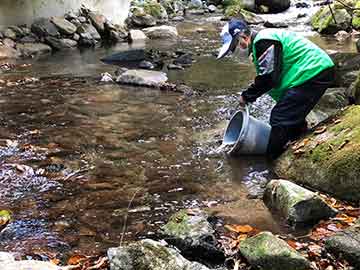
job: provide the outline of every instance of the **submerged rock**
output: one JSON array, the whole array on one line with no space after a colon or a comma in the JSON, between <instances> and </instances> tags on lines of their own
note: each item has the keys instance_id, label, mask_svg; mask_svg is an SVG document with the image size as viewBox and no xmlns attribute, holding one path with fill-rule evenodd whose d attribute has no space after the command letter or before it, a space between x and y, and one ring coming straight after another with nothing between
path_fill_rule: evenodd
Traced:
<instances>
[{"instance_id":1,"label":"submerged rock","mask_svg":"<svg viewBox=\"0 0 360 270\"><path fill-rule=\"evenodd\" d=\"M190 214L187 210L182 210L170 217L168 223L161 227L159 233L168 243L177 247L185 257L210 263L218 264L223 263L225 258L223 252L217 248L217 241L214 234L215 232L208 220L208 216L203 212L195 212Z\"/></svg>"},{"instance_id":2,"label":"submerged rock","mask_svg":"<svg viewBox=\"0 0 360 270\"><path fill-rule=\"evenodd\" d=\"M297 252L290 247L286 242L278 238L269 232L264 232L244 240L240 245L240 251L241 253L253 267L260 269L269 270L282 270L286 269L297 270L306 270L310 269L310 264L308 260L303 257Z\"/></svg>"},{"instance_id":3,"label":"submerged rock","mask_svg":"<svg viewBox=\"0 0 360 270\"><path fill-rule=\"evenodd\" d=\"M146 59L148 54L147 53L144 49L133 49L135 50L130 50L122 51L112 54L101 59L104 63L113 64L118 64L130 62L138 62L142 61Z\"/></svg>"},{"instance_id":4,"label":"submerged rock","mask_svg":"<svg viewBox=\"0 0 360 270\"><path fill-rule=\"evenodd\" d=\"M360 201L360 194L358 191L360 188L360 106L350 106L326 121L326 125L320 127L314 132L307 135L298 144L291 147L277 160L275 170L278 176L287 179L291 179L297 183L303 184L329 193L339 198L352 201Z\"/></svg>"},{"instance_id":5,"label":"submerged rock","mask_svg":"<svg viewBox=\"0 0 360 270\"><path fill-rule=\"evenodd\" d=\"M277 211L291 224L296 224L300 223L305 224L313 224L322 219L328 219L328 218L336 215L337 211L326 204L318 195L313 192L286 180L273 180L267 184L264 196L264 202L269 208Z\"/></svg>"},{"instance_id":6,"label":"submerged rock","mask_svg":"<svg viewBox=\"0 0 360 270\"><path fill-rule=\"evenodd\" d=\"M147 239L133 243L125 247L111 248L108 251L108 255L110 262L110 270L131 270L136 269L159 270L172 270L176 269L183 270L208 270L208 268L198 263L186 260L179 252L174 249L167 247L166 244Z\"/></svg>"},{"instance_id":7,"label":"submerged rock","mask_svg":"<svg viewBox=\"0 0 360 270\"><path fill-rule=\"evenodd\" d=\"M144 70L140 69L134 70L129 70L123 73L117 78L116 82L122 84L128 84L141 86L152 87L160 87L166 83L168 79L166 74L162 72L156 71Z\"/></svg>"},{"instance_id":8,"label":"submerged rock","mask_svg":"<svg viewBox=\"0 0 360 270\"><path fill-rule=\"evenodd\" d=\"M360 222L356 222L358 223L348 228L343 231L339 232L325 240L325 247L328 252L333 253L340 256L350 262L356 269L360 268Z\"/></svg>"},{"instance_id":9,"label":"submerged rock","mask_svg":"<svg viewBox=\"0 0 360 270\"><path fill-rule=\"evenodd\" d=\"M19 44L18 43L17 48L21 53L22 55L26 57L33 56L38 56L51 53L52 51L51 47L45 44L39 43L27 43L23 44Z\"/></svg>"}]
</instances>

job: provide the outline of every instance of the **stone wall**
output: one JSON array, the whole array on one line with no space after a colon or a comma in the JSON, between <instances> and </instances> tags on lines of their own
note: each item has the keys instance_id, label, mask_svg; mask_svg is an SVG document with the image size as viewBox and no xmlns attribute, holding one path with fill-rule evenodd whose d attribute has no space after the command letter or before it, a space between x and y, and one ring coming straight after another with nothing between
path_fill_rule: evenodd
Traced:
<instances>
[{"instance_id":1,"label":"stone wall","mask_svg":"<svg viewBox=\"0 0 360 270\"><path fill-rule=\"evenodd\" d=\"M119 24L123 23L127 16L129 10L130 0L0 0L0 29L8 25L31 24L35 18L57 16L62 15L70 10L77 11L82 4L91 9L96 10L103 14L114 22Z\"/></svg>"}]
</instances>

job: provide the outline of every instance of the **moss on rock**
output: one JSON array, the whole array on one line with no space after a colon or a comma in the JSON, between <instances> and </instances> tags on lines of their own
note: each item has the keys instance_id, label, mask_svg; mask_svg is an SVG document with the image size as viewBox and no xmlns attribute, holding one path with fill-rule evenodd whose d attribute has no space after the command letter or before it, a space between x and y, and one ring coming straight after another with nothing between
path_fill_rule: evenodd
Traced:
<instances>
[{"instance_id":1,"label":"moss on rock","mask_svg":"<svg viewBox=\"0 0 360 270\"><path fill-rule=\"evenodd\" d=\"M356 29L360 29L360 1L357 1L355 5L355 9L356 8L354 11L352 21L352 27Z\"/></svg>"},{"instance_id":2,"label":"moss on rock","mask_svg":"<svg viewBox=\"0 0 360 270\"><path fill-rule=\"evenodd\" d=\"M326 122L327 130L319 134L312 133L306 136L304 140L305 143L300 152L298 147L294 146L289 148L277 161L275 169L278 175L287 179L291 179L295 181L332 194L340 198L348 200L357 201L360 199L360 194L358 191L360 187L360 106L351 106L331 118Z\"/></svg>"}]
</instances>

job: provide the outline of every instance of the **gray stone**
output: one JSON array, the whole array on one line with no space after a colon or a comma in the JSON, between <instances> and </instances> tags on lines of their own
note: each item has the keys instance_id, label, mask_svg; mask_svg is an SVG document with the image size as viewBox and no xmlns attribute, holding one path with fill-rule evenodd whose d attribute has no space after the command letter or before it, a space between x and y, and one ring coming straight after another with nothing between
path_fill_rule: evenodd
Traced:
<instances>
[{"instance_id":1,"label":"gray stone","mask_svg":"<svg viewBox=\"0 0 360 270\"><path fill-rule=\"evenodd\" d=\"M80 36L88 39L89 38L89 34L93 39L97 40L101 40L101 37L97 30L96 31L95 27L90 24L85 23L78 27L77 32Z\"/></svg>"},{"instance_id":2,"label":"gray stone","mask_svg":"<svg viewBox=\"0 0 360 270\"><path fill-rule=\"evenodd\" d=\"M54 264L48 262L29 260L25 260L23 261L19 261L7 262L1 265L2 269L7 270L61 270L61 267L57 266Z\"/></svg>"},{"instance_id":3,"label":"gray stone","mask_svg":"<svg viewBox=\"0 0 360 270\"><path fill-rule=\"evenodd\" d=\"M77 15L71 11L67 12L64 16L65 19L69 21L74 20L72 19L77 19Z\"/></svg>"},{"instance_id":4,"label":"gray stone","mask_svg":"<svg viewBox=\"0 0 360 270\"><path fill-rule=\"evenodd\" d=\"M15 59L20 57L20 53L16 50L13 48L2 45L0 45L0 60L5 59Z\"/></svg>"},{"instance_id":5,"label":"gray stone","mask_svg":"<svg viewBox=\"0 0 360 270\"><path fill-rule=\"evenodd\" d=\"M173 61L175 65L188 66L190 66L193 62L193 58L191 54L190 53L186 53L182 55L181 55Z\"/></svg>"},{"instance_id":6,"label":"gray stone","mask_svg":"<svg viewBox=\"0 0 360 270\"><path fill-rule=\"evenodd\" d=\"M119 76L116 81L121 84L127 84L143 86L152 87L160 87L166 83L168 79L165 73L156 71L142 70L128 70Z\"/></svg>"},{"instance_id":7,"label":"gray stone","mask_svg":"<svg viewBox=\"0 0 360 270\"><path fill-rule=\"evenodd\" d=\"M71 19L73 20L69 21L77 27L81 26L82 23L77 19Z\"/></svg>"},{"instance_id":8,"label":"gray stone","mask_svg":"<svg viewBox=\"0 0 360 270\"><path fill-rule=\"evenodd\" d=\"M280 22L273 23L268 21L266 21L263 25L264 27L271 28L287 28L288 26L288 24Z\"/></svg>"},{"instance_id":9,"label":"gray stone","mask_svg":"<svg viewBox=\"0 0 360 270\"><path fill-rule=\"evenodd\" d=\"M35 20L33 24L31 26L31 31L40 37L44 37L48 36L59 37L60 35L55 25L47 18L40 18L36 20Z\"/></svg>"},{"instance_id":10,"label":"gray stone","mask_svg":"<svg viewBox=\"0 0 360 270\"><path fill-rule=\"evenodd\" d=\"M130 18L133 25L141 27L145 27L154 26L156 25L156 19L152 16L150 14L142 13L136 13L138 14L133 14Z\"/></svg>"},{"instance_id":11,"label":"gray stone","mask_svg":"<svg viewBox=\"0 0 360 270\"><path fill-rule=\"evenodd\" d=\"M151 70L155 68L154 64L148 61L144 60L139 63L139 68Z\"/></svg>"},{"instance_id":12,"label":"gray stone","mask_svg":"<svg viewBox=\"0 0 360 270\"><path fill-rule=\"evenodd\" d=\"M209 5L208 8L209 12L212 13L216 12L217 9L215 5Z\"/></svg>"},{"instance_id":13,"label":"gray stone","mask_svg":"<svg viewBox=\"0 0 360 270\"><path fill-rule=\"evenodd\" d=\"M110 40L118 42L123 41L127 41L128 39L128 35L129 35L128 31L125 26L112 24L111 22L107 21L106 20L105 27L105 31L108 32L108 33Z\"/></svg>"},{"instance_id":14,"label":"gray stone","mask_svg":"<svg viewBox=\"0 0 360 270\"><path fill-rule=\"evenodd\" d=\"M166 244L147 239L133 243L125 247L111 248L107 251L110 263L110 270L133 270L137 269L158 270L208 270L208 268L198 263L186 260L177 250L167 247Z\"/></svg>"},{"instance_id":15,"label":"gray stone","mask_svg":"<svg viewBox=\"0 0 360 270\"><path fill-rule=\"evenodd\" d=\"M77 28L74 24L63 18L59 17L53 17L52 16L51 21L58 29L60 33L67 35L71 35L75 33L77 29Z\"/></svg>"},{"instance_id":16,"label":"gray stone","mask_svg":"<svg viewBox=\"0 0 360 270\"><path fill-rule=\"evenodd\" d=\"M311 20L312 27L320 33L327 34L334 34L341 30L348 30L351 26L352 18L345 8L336 8L332 4L332 9L336 22L336 24L333 18L332 13L328 5L326 5L319 10L316 14L314 14Z\"/></svg>"},{"instance_id":17,"label":"gray stone","mask_svg":"<svg viewBox=\"0 0 360 270\"><path fill-rule=\"evenodd\" d=\"M130 62L139 62L145 60L148 54L144 49L132 49L130 50L120 51L116 53L112 54L101 59L104 63L113 64L120 64Z\"/></svg>"},{"instance_id":18,"label":"gray stone","mask_svg":"<svg viewBox=\"0 0 360 270\"><path fill-rule=\"evenodd\" d=\"M348 105L349 105L349 98L350 94L347 94L347 88L329 88L321 98L319 102L309 114L307 117L307 121L310 126L315 126L326 119L335 114Z\"/></svg>"},{"instance_id":19,"label":"gray stone","mask_svg":"<svg viewBox=\"0 0 360 270\"><path fill-rule=\"evenodd\" d=\"M87 47L91 47L95 46L97 42L90 33L82 33L84 34L80 34L80 40L78 42L80 46Z\"/></svg>"},{"instance_id":20,"label":"gray stone","mask_svg":"<svg viewBox=\"0 0 360 270\"><path fill-rule=\"evenodd\" d=\"M98 13L92 12L91 11L88 15L89 18L92 24L98 32L102 35L105 33L105 27L106 17L103 15Z\"/></svg>"},{"instance_id":21,"label":"gray stone","mask_svg":"<svg viewBox=\"0 0 360 270\"><path fill-rule=\"evenodd\" d=\"M8 47L15 48L16 44L12 39L6 38L4 39L3 40L3 44Z\"/></svg>"},{"instance_id":22,"label":"gray stone","mask_svg":"<svg viewBox=\"0 0 360 270\"><path fill-rule=\"evenodd\" d=\"M189 4L189 7L192 8L202 8L203 6L203 4L201 0L191 0Z\"/></svg>"},{"instance_id":23,"label":"gray stone","mask_svg":"<svg viewBox=\"0 0 360 270\"><path fill-rule=\"evenodd\" d=\"M340 255L341 257L346 259L351 265L355 267L355 269L360 269L360 223L358 222L356 224L344 230L345 231L338 232L334 235L330 237L325 240L325 247L327 251L336 255Z\"/></svg>"},{"instance_id":24,"label":"gray stone","mask_svg":"<svg viewBox=\"0 0 360 270\"><path fill-rule=\"evenodd\" d=\"M274 13L278 13L284 11L290 7L290 0L259 0L261 1L256 1L257 8L261 10L260 6L265 6L267 10L267 12Z\"/></svg>"},{"instance_id":25,"label":"gray stone","mask_svg":"<svg viewBox=\"0 0 360 270\"><path fill-rule=\"evenodd\" d=\"M15 261L15 260L14 256L10 253L6 252L0 252L0 265L2 265L6 263Z\"/></svg>"},{"instance_id":26,"label":"gray stone","mask_svg":"<svg viewBox=\"0 0 360 270\"><path fill-rule=\"evenodd\" d=\"M313 224L323 219L327 219L336 215L337 211L326 204L318 195L311 191L286 180L272 180L267 184L264 196L264 202L269 208L279 213L285 218L287 222L294 225L299 223L308 224Z\"/></svg>"},{"instance_id":27,"label":"gray stone","mask_svg":"<svg viewBox=\"0 0 360 270\"><path fill-rule=\"evenodd\" d=\"M75 41L79 41L80 39L80 35L76 33L73 35L73 40Z\"/></svg>"},{"instance_id":28,"label":"gray stone","mask_svg":"<svg viewBox=\"0 0 360 270\"><path fill-rule=\"evenodd\" d=\"M29 33L31 34L27 35L19 40L20 43L35 43L39 42L39 38L33 33Z\"/></svg>"},{"instance_id":29,"label":"gray stone","mask_svg":"<svg viewBox=\"0 0 360 270\"><path fill-rule=\"evenodd\" d=\"M182 16L176 16L172 18L172 21L179 22L184 21L184 17Z\"/></svg>"},{"instance_id":30,"label":"gray stone","mask_svg":"<svg viewBox=\"0 0 360 270\"><path fill-rule=\"evenodd\" d=\"M15 32L17 38L20 38L30 33L30 29L29 29L26 27L13 26L9 26L9 30L10 29Z\"/></svg>"},{"instance_id":31,"label":"gray stone","mask_svg":"<svg viewBox=\"0 0 360 270\"><path fill-rule=\"evenodd\" d=\"M308 260L303 257L297 252L293 249L284 241L278 238L269 232L263 232L255 236L249 238L241 242L240 247L240 252L247 260L252 266L258 269L269 270L282 270L286 269L297 270L306 270L310 269L310 264Z\"/></svg>"},{"instance_id":32,"label":"gray stone","mask_svg":"<svg viewBox=\"0 0 360 270\"><path fill-rule=\"evenodd\" d=\"M173 64L169 64L168 67L169 70L183 70L184 68L180 65Z\"/></svg>"},{"instance_id":33,"label":"gray stone","mask_svg":"<svg viewBox=\"0 0 360 270\"><path fill-rule=\"evenodd\" d=\"M192 15L203 15L205 14L205 10L203 9L191 9L187 11L187 14Z\"/></svg>"},{"instance_id":34,"label":"gray stone","mask_svg":"<svg viewBox=\"0 0 360 270\"><path fill-rule=\"evenodd\" d=\"M77 42L73 40L69 39L59 39L51 37L46 37L48 38L45 38L46 43L52 47L53 49L58 50L62 50L72 48L77 46Z\"/></svg>"},{"instance_id":35,"label":"gray stone","mask_svg":"<svg viewBox=\"0 0 360 270\"><path fill-rule=\"evenodd\" d=\"M177 27L161 25L163 26L157 26L153 27L145 28L143 30L146 36L151 39L161 39L174 40L178 38L178 33L176 28Z\"/></svg>"},{"instance_id":36,"label":"gray stone","mask_svg":"<svg viewBox=\"0 0 360 270\"><path fill-rule=\"evenodd\" d=\"M143 31L139 30L130 30L129 35L129 40L132 41L143 41L147 39L147 37Z\"/></svg>"},{"instance_id":37,"label":"gray stone","mask_svg":"<svg viewBox=\"0 0 360 270\"><path fill-rule=\"evenodd\" d=\"M33 43L35 44L30 43L26 43L24 44L19 44L17 45L17 49L20 51L23 56L27 57L34 56L38 56L51 53L52 50L51 47L45 44L39 43Z\"/></svg>"},{"instance_id":38,"label":"gray stone","mask_svg":"<svg viewBox=\"0 0 360 270\"><path fill-rule=\"evenodd\" d=\"M15 31L11 30L13 29L7 28L3 33L4 37L14 40L16 40L17 37Z\"/></svg>"},{"instance_id":39,"label":"gray stone","mask_svg":"<svg viewBox=\"0 0 360 270\"><path fill-rule=\"evenodd\" d=\"M81 16L77 18L81 24L86 23L87 22L87 18L83 16Z\"/></svg>"}]
</instances>

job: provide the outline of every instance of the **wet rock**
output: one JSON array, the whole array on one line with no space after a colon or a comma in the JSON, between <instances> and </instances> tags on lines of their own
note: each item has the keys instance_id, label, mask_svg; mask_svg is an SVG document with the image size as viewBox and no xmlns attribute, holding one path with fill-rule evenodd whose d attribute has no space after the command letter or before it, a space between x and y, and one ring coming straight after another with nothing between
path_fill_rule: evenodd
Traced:
<instances>
[{"instance_id":1,"label":"wet rock","mask_svg":"<svg viewBox=\"0 0 360 270\"><path fill-rule=\"evenodd\" d=\"M341 8L341 6L337 6L331 5L335 18L335 22L332 16L329 6L325 6L320 9L316 14L314 14L311 20L311 24L313 28L320 33L327 34L334 34L341 30L347 30L351 27L351 23L352 19L350 15L345 8Z\"/></svg>"},{"instance_id":2,"label":"wet rock","mask_svg":"<svg viewBox=\"0 0 360 270\"><path fill-rule=\"evenodd\" d=\"M86 23L88 22L87 18L83 16L80 16L77 18L78 20L81 24Z\"/></svg>"},{"instance_id":3,"label":"wet rock","mask_svg":"<svg viewBox=\"0 0 360 270\"><path fill-rule=\"evenodd\" d=\"M29 33L31 34L27 35L19 40L19 43L35 43L39 42L39 38L33 33Z\"/></svg>"},{"instance_id":4,"label":"wet rock","mask_svg":"<svg viewBox=\"0 0 360 270\"><path fill-rule=\"evenodd\" d=\"M5 59L15 59L20 57L20 53L16 50L13 48L7 46L1 45L0 46L0 60Z\"/></svg>"},{"instance_id":5,"label":"wet rock","mask_svg":"<svg viewBox=\"0 0 360 270\"><path fill-rule=\"evenodd\" d=\"M18 39L24 37L26 35L30 34L31 32L31 30L29 28L25 27L13 26L9 26L9 30L10 29L16 34L16 38Z\"/></svg>"},{"instance_id":6,"label":"wet rock","mask_svg":"<svg viewBox=\"0 0 360 270\"><path fill-rule=\"evenodd\" d=\"M192 65L193 61L194 61L192 55L188 53L184 53L186 54L181 55L176 59L173 61L175 65L185 66L189 66Z\"/></svg>"},{"instance_id":7,"label":"wet rock","mask_svg":"<svg viewBox=\"0 0 360 270\"><path fill-rule=\"evenodd\" d=\"M360 70L360 55L357 53L346 53L338 52L336 53L330 54L330 56L335 64L336 67L335 84L336 87L348 87L356 80L358 72L356 71Z\"/></svg>"},{"instance_id":8,"label":"wet rock","mask_svg":"<svg viewBox=\"0 0 360 270\"><path fill-rule=\"evenodd\" d=\"M69 21L77 27L81 26L82 22L81 22L77 19L71 19L73 20ZM85 20L84 24L86 22Z\"/></svg>"},{"instance_id":9,"label":"wet rock","mask_svg":"<svg viewBox=\"0 0 360 270\"><path fill-rule=\"evenodd\" d=\"M360 51L360 40L359 38L356 42L356 47L358 54Z\"/></svg>"},{"instance_id":10,"label":"wet rock","mask_svg":"<svg viewBox=\"0 0 360 270\"><path fill-rule=\"evenodd\" d=\"M187 11L187 14L192 15L204 15L206 13L204 9L191 9Z\"/></svg>"},{"instance_id":11,"label":"wet rock","mask_svg":"<svg viewBox=\"0 0 360 270\"><path fill-rule=\"evenodd\" d=\"M84 33L79 35L80 37L78 44L83 47L93 47L95 46L97 42L90 33Z\"/></svg>"},{"instance_id":12,"label":"wet rock","mask_svg":"<svg viewBox=\"0 0 360 270\"><path fill-rule=\"evenodd\" d=\"M316 132L308 134L303 139L306 143L298 149L291 147L278 159L275 165L275 170L278 176L287 179L291 179L295 182L332 194L336 197L346 200L353 201L359 201L360 195L358 191L360 187L360 154L360 106L350 106L337 114L326 121L326 125L321 132Z\"/></svg>"},{"instance_id":13,"label":"wet rock","mask_svg":"<svg viewBox=\"0 0 360 270\"><path fill-rule=\"evenodd\" d=\"M97 40L101 40L101 37L97 30L96 31L95 27L90 24L85 23L78 27L77 29L77 33L81 36L79 37L89 39L89 37L90 35L92 39Z\"/></svg>"},{"instance_id":14,"label":"wet rock","mask_svg":"<svg viewBox=\"0 0 360 270\"><path fill-rule=\"evenodd\" d=\"M33 24L31 26L31 31L40 37L44 37L48 36L59 37L60 35L55 25L47 18L40 18L36 20L35 20Z\"/></svg>"},{"instance_id":15,"label":"wet rock","mask_svg":"<svg viewBox=\"0 0 360 270\"><path fill-rule=\"evenodd\" d=\"M115 72L114 71L115 76L119 76L125 72L129 70L128 69L123 67L118 68Z\"/></svg>"},{"instance_id":16,"label":"wet rock","mask_svg":"<svg viewBox=\"0 0 360 270\"><path fill-rule=\"evenodd\" d=\"M310 5L306 2L296 2L295 5L296 8L310 8Z\"/></svg>"},{"instance_id":17,"label":"wet rock","mask_svg":"<svg viewBox=\"0 0 360 270\"><path fill-rule=\"evenodd\" d=\"M80 40L80 35L76 33L75 33L72 38L73 40L78 41Z\"/></svg>"},{"instance_id":18,"label":"wet rock","mask_svg":"<svg viewBox=\"0 0 360 270\"><path fill-rule=\"evenodd\" d=\"M14 40L16 40L17 36L15 32L16 31L11 30L13 29L7 28L3 33L4 37L7 38Z\"/></svg>"},{"instance_id":19,"label":"wet rock","mask_svg":"<svg viewBox=\"0 0 360 270\"><path fill-rule=\"evenodd\" d=\"M77 19L77 15L72 11L68 11L70 12L65 13L64 18L69 21L74 20L72 19Z\"/></svg>"},{"instance_id":20,"label":"wet rock","mask_svg":"<svg viewBox=\"0 0 360 270\"><path fill-rule=\"evenodd\" d=\"M203 6L203 4L201 0L190 0L190 3L188 4L189 8L196 8L194 9L198 8L202 8Z\"/></svg>"},{"instance_id":21,"label":"wet rock","mask_svg":"<svg viewBox=\"0 0 360 270\"><path fill-rule=\"evenodd\" d=\"M338 31L335 35L335 38L339 41L343 41L350 37L350 33L349 33L345 31L341 30L342 31Z\"/></svg>"},{"instance_id":22,"label":"wet rock","mask_svg":"<svg viewBox=\"0 0 360 270\"><path fill-rule=\"evenodd\" d=\"M133 42L138 41L143 41L147 39L147 37L143 31L139 30L130 30L129 35L129 40Z\"/></svg>"},{"instance_id":23,"label":"wet rock","mask_svg":"<svg viewBox=\"0 0 360 270\"><path fill-rule=\"evenodd\" d=\"M208 221L208 217L205 213L200 211L191 213L186 210L182 210L170 217L168 223L161 227L159 233L163 239L164 239L170 244L175 246L181 251L184 256L193 260L198 260L209 263L217 264L223 262L225 258L223 252L216 247L218 243L214 235L215 232L211 225Z\"/></svg>"},{"instance_id":24,"label":"wet rock","mask_svg":"<svg viewBox=\"0 0 360 270\"><path fill-rule=\"evenodd\" d=\"M2 269L11 270L61 270L61 267L58 266L54 264L47 262L38 261L30 260L26 260L22 261L7 262L4 264L2 264Z\"/></svg>"},{"instance_id":25,"label":"wet rock","mask_svg":"<svg viewBox=\"0 0 360 270\"><path fill-rule=\"evenodd\" d=\"M162 39L173 40L177 39L178 35L178 33L176 27L171 26L167 26L163 25L164 26L157 26L153 27L145 28L143 30L146 36L151 39Z\"/></svg>"},{"instance_id":26,"label":"wet rock","mask_svg":"<svg viewBox=\"0 0 360 270\"><path fill-rule=\"evenodd\" d=\"M182 13L185 8L185 4L183 0L160 0L161 5L166 9L168 15L181 15L178 13Z\"/></svg>"},{"instance_id":27,"label":"wet rock","mask_svg":"<svg viewBox=\"0 0 360 270\"><path fill-rule=\"evenodd\" d=\"M307 121L310 126L315 126L329 117L335 114L342 109L349 105L349 97L347 93L347 88L329 88L322 97L318 103L310 113L307 117Z\"/></svg>"},{"instance_id":28,"label":"wet rock","mask_svg":"<svg viewBox=\"0 0 360 270\"><path fill-rule=\"evenodd\" d=\"M260 0L258 3L256 0L256 4L259 9L260 6L264 6L267 7L268 11L265 13L278 13L282 12L286 10L290 7L290 0L269 0L271 1L264 0Z\"/></svg>"},{"instance_id":29,"label":"wet rock","mask_svg":"<svg viewBox=\"0 0 360 270\"><path fill-rule=\"evenodd\" d=\"M19 44L17 45L17 49L20 51L23 56L27 57L34 56L38 56L47 54L51 53L52 50L51 47L45 44L39 43L26 43L24 44Z\"/></svg>"},{"instance_id":30,"label":"wet rock","mask_svg":"<svg viewBox=\"0 0 360 270\"><path fill-rule=\"evenodd\" d=\"M144 60L145 61L141 61L139 64L139 68L151 70L155 68L154 64L148 61Z\"/></svg>"},{"instance_id":31,"label":"wet rock","mask_svg":"<svg viewBox=\"0 0 360 270\"><path fill-rule=\"evenodd\" d=\"M290 224L295 225L301 223L305 225L310 225L315 223L322 219L327 219L336 215L337 211L326 204L318 195L311 191L286 180L273 180L267 184L264 196L264 202L270 209L278 211L286 220Z\"/></svg>"},{"instance_id":32,"label":"wet rock","mask_svg":"<svg viewBox=\"0 0 360 270\"><path fill-rule=\"evenodd\" d=\"M136 269L159 270L171 270L175 269L198 270L208 270L208 268L198 263L186 260L179 252L174 249L167 247L166 244L147 239L133 243L125 247L114 248L110 248L107 253L109 258L111 270L129 270Z\"/></svg>"},{"instance_id":33,"label":"wet rock","mask_svg":"<svg viewBox=\"0 0 360 270\"><path fill-rule=\"evenodd\" d=\"M264 23L264 20L259 16L254 13L251 12L244 9L243 8L240 4L240 7L238 4L234 4L226 7L225 11L225 15L227 18L236 17L244 20L249 24L257 24Z\"/></svg>"},{"instance_id":34,"label":"wet rock","mask_svg":"<svg viewBox=\"0 0 360 270\"><path fill-rule=\"evenodd\" d=\"M112 54L101 59L104 63L113 64L118 64L130 62L139 62L145 60L147 56L147 52L143 49L132 49L134 50L130 50L122 51Z\"/></svg>"},{"instance_id":35,"label":"wet rock","mask_svg":"<svg viewBox=\"0 0 360 270\"><path fill-rule=\"evenodd\" d=\"M56 26L60 33L67 35L71 35L75 33L77 29L77 27L73 24L67 20L63 18L59 17L52 17L51 20L52 23Z\"/></svg>"},{"instance_id":36,"label":"wet rock","mask_svg":"<svg viewBox=\"0 0 360 270\"><path fill-rule=\"evenodd\" d=\"M53 48L53 49L58 50L62 50L72 48L77 46L77 42L73 40L69 39L59 39L51 37L47 37L46 39L45 37L45 42Z\"/></svg>"},{"instance_id":37,"label":"wet rock","mask_svg":"<svg viewBox=\"0 0 360 270\"><path fill-rule=\"evenodd\" d=\"M90 12L88 15L89 18L92 24L100 35L104 35L105 31L105 26L106 20L107 20L105 16L101 14L93 12Z\"/></svg>"},{"instance_id":38,"label":"wet rock","mask_svg":"<svg viewBox=\"0 0 360 270\"><path fill-rule=\"evenodd\" d=\"M270 270L281 270L285 269L298 270L305 270L310 269L310 264L308 260L303 257L297 252L293 249L284 241L278 238L269 232L264 232L244 240L240 245L240 252L247 260L252 266L259 269Z\"/></svg>"},{"instance_id":39,"label":"wet rock","mask_svg":"<svg viewBox=\"0 0 360 270\"><path fill-rule=\"evenodd\" d=\"M289 26L285 23L278 22L276 23L272 23L268 21L267 20L264 24L264 27L271 28L286 28Z\"/></svg>"},{"instance_id":40,"label":"wet rock","mask_svg":"<svg viewBox=\"0 0 360 270\"><path fill-rule=\"evenodd\" d=\"M110 39L111 40L117 42L123 41L127 41L128 39L128 31L125 26L112 24L111 22L107 21L105 23L105 31L107 32Z\"/></svg>"},{"instance_id":41,"label":"wet rock","mask_svg":"<svg viewBox=\"0 0 360 270\"><path fill-rule=\"evenodd\" d=\"M116 82L122 84L127 84L143 86L152 87L160 87L167 82L168 79L165 73L156 71L142 70L128 70L122 74L117 78Z\"/></svg>"},{"instance_id":42,"label":"wet rock","mask_svg":"<svg viewBox=\"0 0 360 270\"><path fill-rule=\"evenodd\" d=\"M172 21L179 22L184 21L184 17L182 16L176 16L172 18Z\"/></svg>"},{"instance_id":43,"label":"wet rock","mask_svg":"<svg viewBox=\"0 0 360 270\"><path fill-rule=\"evenodd\" d=\"M336 255L341 256L341 258L345 258L349 263L357 269L360 268L360 224L359 220L356 224L348 228L343 231L339 232L325 240L325 247L327 251Z\"/></svg>"},{"instance_id":44,"label":"wet rock","mask_svg":"<svg viewBox=\"0 0 360 270\"><path fill-rule=\"evenodd\" d=\"M6 252L0 252L0 265L2 265L6 263L15 261L15 260L14 256L10 253Z\"/></svg>"},{"instance_id":45,"label":"wet rock","mask_svg":"<svg viewBox=\"0 0 360 270\"><path fill-rule=\"evenodd\" d=\"M183 70L184 68L180 65L172 64L170 64L167 66L169 70Z\"/></svg>"},{"instance_id":46,"label":"wet rock","mask_svg":"<svg viewBox=\"0 0 360 270\"><path fill-rule=\"evenodd\" d=\"M12 39L6 38L4 39L2 40L4 41L2 41L4 45L8 47L15 48L16 44Z\"/></svg>"}]
</instances>

